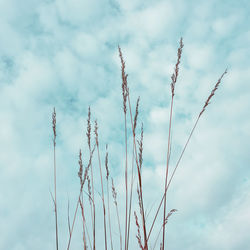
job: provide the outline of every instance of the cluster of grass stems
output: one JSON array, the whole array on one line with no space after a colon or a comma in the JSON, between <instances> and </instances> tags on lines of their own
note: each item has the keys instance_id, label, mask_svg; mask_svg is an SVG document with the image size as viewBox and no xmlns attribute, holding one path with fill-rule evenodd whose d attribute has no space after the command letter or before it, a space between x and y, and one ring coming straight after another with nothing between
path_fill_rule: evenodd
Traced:
<instances>
[{"instance_id":1,"label":"cluster of grass stems","mask_svg":"<svg viewBox=\"0 0 250 250\"><path fill-rule=\"evenodd\" d=\"M94 123L94 145L91 144L92 123L91 122L91 111L89 106L87 122L87 130L86 134L87 138L89 154L89 158L87 166L84 169L82 159L82 151L79 152L79 167L78 176L80 180L80 188L72 223L70 223L69 206L68 207L68 226L69 234L67 250L70 249L72 237L77 216L78 210L81 212L82 224L82 238L84 250L89 249L96 250L96 202L92 159L93 159L95 152L97 155L100 175L101 195L103 218L104 246L105 250L112 249L128 250L129 248L132 214L134 214L135 225L137 234L133 239L137 240L139 249L145 250L154 249L160 239L159 246L160 250L165 250L167 246L165 238L166 232L166 225L170 216L178 210L172 209L168 211L167 206L167 192L186 149L201 117L220 84L222 79L227 72L227 69L219 78L201 110L191 130L171 175L169 173L169 163L171 147L171 137L175 87L179 73L179 67L181 60L183 47L184 47L182 38L181 37L177 54L177 61L171 79L171 102L169 120L166 161L166 170L164 188L157 208L154 214L152 222L146 222L146 216L144 206L142 176L143 150L143 123L141 127L140 139L137 139L136 132L140 98L138 97L134 114L133 114L131 104L130 95L125 68L125 63L122 52L118 45L118 50L121 63L122 91L124 122L124 133L125 155L124 163L125 195L125 205L121 215L126 219L124 223L125 227L123 233L122 232L120 217L117 198L117 193L113 179L110 175L108 163L108 146L106 146L105 168L103 168L100 156L99 140L98 133L98 124L96 119ZM54 151L54 194L51 193L54 205L55 223L56 250L59 250L58 224L56 170L56 112L54 107L52 115L53 141ZM119 247L114 245L111 223L110 205L110 191L112 194L113 202L116 214L112 219L116 216L119 235ZM130 124L132 132L132 140L133 149L132 153L131 176L128 176L128 124ZM138 217L136 211L132 211L133 190L135 180L137 185L138 204L140 213ZM154 240L150 238L155 227L156 220L160 215L160 211L163 206L162 222ZM86 206L90 206L91 218L85 217ZM91 232L87 226L86 219L90 220L91 226ZM86 187L86 193L84 190L84 184ZM106 174L104 179L103 170ZM83 193L87 194L85 197Z\"/></svg>"}]
</instances>

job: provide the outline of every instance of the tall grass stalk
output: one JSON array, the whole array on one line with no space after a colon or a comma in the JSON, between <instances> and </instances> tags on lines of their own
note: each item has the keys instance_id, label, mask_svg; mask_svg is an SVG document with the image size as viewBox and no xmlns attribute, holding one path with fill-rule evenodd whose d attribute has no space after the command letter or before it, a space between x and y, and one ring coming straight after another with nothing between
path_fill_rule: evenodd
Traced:
<instances>
[{"instance_id":1,"label":"tall grass stalk","mask_svg":"<svg viewBox=\"0 0 250 250\"><path fill-rule=\"evenodd\" d=\"M87 250L87 246L86 235L85 230L86 232L85 226L86 228L86 222L84 209L83 200L84 199L80 199L79 201L81 209L82 218L83 222L83 238L84 250Z\"/></svg>"},{"instance_id":2,"label":"tall grass stalk","mask_svg":"<svg viewBox=\"0 0 250 250\"><path fill-rule=\"evenodd\" d=\"M132 205L133 190L134 176L134 144L133 144L132 161L131 166L132 164L131 175L130 190L129 203L129 207L128 222L128 226L127 243L126 245L128 250L129 247L129 244L130 228L131 213ZM139 105L140 97L138 97L136 107L134 119L134 134L136 130L137 121L139 112Z\"/></svg>"},{"instance_id":3,"label":"tall grass stalk","mask_svg":"<svg viewBox=\"0 0 250 250\"><path fill-rule=\"evenodd\" d=\"M117 198L117 194L114 184L113 177L112 180L112 194L114 202L116 209L117 221L119 230L120 242L120 250L122 250L122 236L121 229L120 220L118 208Z\"/></svg>"},{"instance_id":4,"label":"tall grass stalk","mask_svg":"<svg viewBox=\"0 0 250 250\"><path fill-rule=\"evenodd\" d=\"M123 105L124 119L124 124L125 144L125 189L125 248L123 249L127 250L127 239L128 213L128 179L127 175L128 169L128 162L127 158L128 158L127 139L127 103L128 93L127 78L128 76L125 71L125 62L123 59L121 48L118 45L118 49L121 62L122 85L122 87Z\"/></svg>"},{"instance_id":5,"label":"tall grass stalk","mask_svg":"<svg viewBox=\"0 0 250 250\"><path fill-rule=\"evenodd\" d=\"M96 120L95 122L95 137L97 148L98 158L100 174L101 184L102 196L103 212L104 228L104 234L105 246L105 250L107 250L107 240L106 223L106 210L105 206L104 191L103 183L102 172L101 162L100 155L99 145L98 132L98 124Z\"/></svg>"},{"instance_id":6,"label":"tall grass stalk","mask_svg":"<svg viewBox=\"0 0 250 250\"><path fill-rule=\"evenodd\" d=\"M82 218L83 226L83 238L84 250L88 249L87 248L85 228L86 224L84 208L84 203L83 194L81 191L81 197L80 195L79 201L81 209ZM82 188L84 184L83 181L83 170L82 153L80 149L79 156L79 170L78 174L80 181L80 185ZM86 173L86 170L85 171Z\"/></svg>"},{"instance_id":7,"label":"tall grass stalk","mask_svg":"<svg viewBox=\"0 0 250 250\"><path fill-rule=\"evenodd\" d=\"M176 84L179 72L179 66L181 58L183 46L183 41L181 37L180 42L180 46L178 49L178 55L177 62L175 66L175 71L172 76L171 89L172 95L171 100L171 104L169 122L168 143L167 154L167 156L166 173L165 182L165 190L166 188L168 179L169 165L169 161L170 157L169 156L170 152L171 130L172 123L173 107L175 91L175 84ZM163 229L162 244L164 250L165 242L165 223L164 223L166 216L166 194L164 197L164 204L163 223Z\"/></svg>"},{"instance_id":8,"label":"tall grass stalk","mask_svg":"<svg viewBox=\"0 0 250 250\"><path fill-rule=\"evenodd\" d=\"M125 72L125 63L120 47L119 48L119 55L121 60L122 68L122 77L123 85L125 86L126 96L128 101L129 109L129 113L131 122L131 126L133 135L133 141L135 153L135 157L137 168L138 176L139 188L141 203L141 208L142 214L141 212L143 226L144 242L144 249L146 250L148 249L147 244L147 237L146 228L145 215L143 202L142 185L142 180L138 162L137 152L136 145L136 141L134 127L132 115L132 111L130 99L129 89L127 85L127 76L128 76ZM127 229L127 226L124 227ZM127 215L127 210L126 213Z\"/></svg>"},{"instance_id":9,"label":"tall grass stalk","mask_svg":"<svg viewBox=\"0 0 250 250\"><path fill-rule=\"evenodd\" d=\"M110 173L109 175L108 160L108 145L106 145L106 155L105 160L106 176L106 180L107 194L108 210L109 227L110 238L110 242L111 248L113 250L113 245L112 234L112 230L110 214L110 209L109 192L109 177Z\"/></svg>"},{"instance_id":10,"label":"tall grass stalk","mask_svg":"<svg viewBox=\"0 0 250 250\"><path fill-rule=\"evenodd\" d=\"M95 204L94 189L94 185L93 170L92 161L90 165L91 177L91 183L92 193L91 198L92 202L91 209L92 225L93 233L93 250L95 250L96 249L95 244L96 244L95 235L96 222L95 209ZM86 132L88 143L89 153L91 156L91 110L89 106L88 112L87 127L87 132ZM90 188L89 189L90 191Z\"/></svg>"},{"instance_id":11,"label":"tall grass stalk","mask_svg":"<svg viewBox=\"0 0 250 250\"><path fill-rule=\"evenodd\" d=\"M58 245L58 225L57 202L57 193L56 176L56 112L55 107L52 114L52 119L53 137L53 150L54 156L53 154L54 160L54 200L54 206L55 218L56 236L56 250L58 250L59 246Z\"/></svg>"},{"instance_id":12,"label":"tall grass stalk","mask_svg":"<svg viewBox=\"0 0 250 250\"><path fill-rule=\"evenodd\" d=\"M132 114L131 106L129 92L128 95L129 110L131 121L131 125L133 133L133 141L135 153L135 157L137 168L138 178L139 188L141 203L141 213L143 226L144 242L144 249L147 250L148 250L147 239L146 227L145 214L143 200L143 193L141 173L138 161L137 151L136 142L135 136L133 123Z\"/></svg>"}]
</instances>

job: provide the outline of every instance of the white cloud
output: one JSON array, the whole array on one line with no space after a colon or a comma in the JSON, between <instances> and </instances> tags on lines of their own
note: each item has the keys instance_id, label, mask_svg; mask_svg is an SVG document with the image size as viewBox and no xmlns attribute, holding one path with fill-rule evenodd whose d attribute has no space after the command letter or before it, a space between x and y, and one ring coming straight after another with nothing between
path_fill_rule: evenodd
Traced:
<instances>
[{"instance_id":1,"label":"white cloud","mask_svg":"<svg viewBox=\"0 0 250 250\"><path fill-rule=\"evenodd\" d=\"M53 207L49 192L52 185L53 163L51 117L52 108L56 106L58 131L57 155L58 167L58 190L60 217L60 243L63 248L67 240L67 199L69 194L72 215L79 189L78 170L78 151L81 146L84 152L84 165L88 160L85 134L87 108L91 105L93 118L98 120L99 126L101 160L105 158L105 143L109 143L111 172L115 179L120 209L124 209L124 125L122 109L120 61L118 56L117 45L121 46L125 60L131 94L131 104L134 111L137 96L142 96L138 124L138 138L140 123L144 121L144 148L143 183L147 211L154 205L149 216L150 221L161 197L159 190L163 191L166 160L171 78L174 69L179 38L184 35L184 48L174 105L173 128L170 173L173 169L197 115L218 78L228 65L229 71L200 121L177 171L168 194L168 207L180 210L169 221L167 238L170 249L236 249L248 249L249 213L248 181L249 171L249 132L250 125L248 117L249 103L249 72L248 47L249 33L247 29L248 18L244 6L239 2L231 9L227 6L228 16L222 15L225 5L214 1L197 3L192 1L188 4L181 0L174 2L159 1L153 2L129 1L109 2L67 1L69 0L41 3L29 1L29 7L16 1L0 3L1 19L0 26L3 33L0 39L1 68L0 87L0 144L1 154L0 197L1 203L0 214L2 239L0 249L54 249L54 228ZM77 223L71 249L81 249L81 224ZM103 247L102 218L98 211L98 249ZM100 193L99 172L96 156L94 160L96 189ZM137 249L134 222L132 217L131 248ZM114 219L115 245L120 241ZM133 209L139 208L135 191ZM97 204L101 209L101 199L96 191ZM154 238L160 225L160 219L153 233ZM131 148L128 153L129 164L132 158ZM121 213L121 224L124 225L124 215ZM133 143L129 134L129 147ZM128 116L128 128L131 123Z\"/></svg>"},{"instance_id":2,"label":"white cloud","mask_svg":"<svg viewBox=\"0 0 250 250\"><path fill-rule=\"evenodd\" d=\"M190 44L192 45L187 45L185 46L187 57L188 65L191 69L196 70L204 70L210 68L212 64L213 66L214 59L213 57L215 53L213 47L208 45L202 45L202 46L195 44Z\"/></svg>"}]
</instances>

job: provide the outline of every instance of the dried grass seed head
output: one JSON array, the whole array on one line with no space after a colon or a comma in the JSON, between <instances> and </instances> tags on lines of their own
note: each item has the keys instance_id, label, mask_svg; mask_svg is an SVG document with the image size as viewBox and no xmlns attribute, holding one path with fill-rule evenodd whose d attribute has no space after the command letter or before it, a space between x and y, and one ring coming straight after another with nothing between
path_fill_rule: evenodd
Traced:
<instances>
[{"instance_id":1,"label":"dried grass seed head","mask_svg":"<svg viewBox=\"0 0 250 250\"><path fill-rule=\"evenodd\" d=\"M139 153L138 151L139 159L139 163L140 171L142 166L143 160L143 124L142 122L141 129L141 136L140 141L137 140L139 147Z\"/></svg>"},{"instance_id":2,"label":"dried grass seed head","mask_svg":"<svg viewBox=\"0 0 250 250\"><path fill-rule=\"evenodd\" d=\"M176 209L172 209L167 215L164 221L164 225L166 225L170 216L175 212L179 210Z\"/></svg>"},{"instance_id":3,"label":"dried grass seed head","mask_svg":"<svg viewBox=\"0 0 250 250\"><path fill-rule=\"evenodd\" d=\"M126 115L127 109L127 108L126 104L129 91L128 92L127 80L128 74L126 74L125 69L125 62L123 58L122 52L120 47L118 46L120 61L121 59L121 65L122 81L122 88L123 102L123 106L124 112Z\"/></svg>"},{"instance_id":4,"label":"dried grass seed head","mask_svg":"<svg viewBox=\"0 0 250 250\"><path fill-rule=\"evenodd\" d=\"M139 107L140 95L137 100L136 107L136 109L134 119L134 129L133 127L134 131L134 136L135 134L137 123L139 111Z\"/></svg>"},{"instance_id":5,"label":"dried grass seed head","mask_svg":"<svg viewBox=\"0 0 250 250\"><path fill-rule=\"evenodd\" d=\"M174 72L171 77L172 81L171 83L171 87L172 97L174 96L175 92L175 85L178 77L179 71L179 66L182 54L183 47L184 47L183 41L182 37L180 40L180 44L178 49L177 58L177 63L176 63Z\"/></svg>"},{"instance_id":6,"label":"dried grass seed head","mask_svg":"<svg viewBox=\"0 0 250 250\"><path fill-rule=\"evenodd\" d=\"M94 129L96 143L97 147L99 145L98 140L98 124L96 119L95 122L95 131Z\"/></svg>"},{"instance_id":7,"label":"dried grass seed head","mask_svg":"<svg viewBox=\"0 0 250 250\"><path fill-rule=\"evenodd\" d=\"M109 175L108 160L108 144L106 144L106 151L105 162L106 174L106 178L108 181Z\"/></svg>"},{"instance_id":8,"label":"dried grass seed head","mask_svg":"<svg viewBox=\"0 0 250 250\"><path fill-rule=\"evenodd\" d=\"M211 92L211 93L205 103L203 107L201 113L200 111L199 117L202 115L206 108L209 104L211 99L214 95L220 84L222 79L227 72L227 68L218 80L216 84L215 85L215 86Z\"/></svg>"},{"instance_id":9,"label":"dried grass seed head","mask_svg":"<svg viewBox=\"0 0 250 250\"><path fill-rule=\"evenodd\" d=\"M142 240L140 231L140 227L137 215L135 211L134 210L135 221L137 229L137 233L136 238L137 238L140 249L144 249L143 245L142 244Z\"/></svg>"},{"instance_id":10,"label":"dried grass seed head","mask_svg":"<svg viewBox=\"0 0 250 250\"><path fill-rule=\"evenodd\" d=\"M54 147L56 144L56 112L55 107L54 107L52 115L52 121L53 135L54 135L53 139Z\"/></svg>"},{"instance_id":11,"label":"dried grass seed head","mask_svg":"<svg viewBox=\"0 0 250 250\"><path fill-rule=\"evenodd\" d=\"M85 169L83 181L83 185L84 184L87 178L89 169L92 163L93 154L95 150L96 146L96 144L95 144L92 150L90 155L88 164L86 168Z\"/></svg>"},{"instance_id":12,"label":"dried grass seed head","mask_svg":"<svg viewBox=\"0 0 250 250\"><path fill-rule=\"evenodd\" d=\"M86 135L87 135L89 150L91 147L91 110L89 106L88 112L87 127L87 131Z\"/></svg>"},{"instance_id":13,"label":"dried grass seed head","mask_svg":"<svg viewBox=\"0 0 250 250\"><path fill-rule=\"evenodd\" d=\"M137 188L138 202L140 210L140 214L143 215L142 200L142 199L139 189L138 185L137 184Z\"/></svg>"},{"instance_id":14,"label":"dried grass seed head","mask_svg":"<svg viewBox=\"0 0 250 250\"><path fill-rule=\"evenodd\" d=\"M117 207L117 194L114 184L113 177L112 179L112 194L114 201L114 202Z\"/></svg>"},{"instance_id":15,"label":"dried grass seed head","mask_svg":"<svg viewBox=\"0 0 250 250\"><path fill-rule=\"evenodd\" d=\"M82 153L80 148L79 155L79 162L78 160L79 166L78 176L80 179L80 183L82 186L83 182L83 178L82 180L83 172L83 168L82 157Z\"/></svg>"},{"instance_id":16,"label":"dried grass seed head","mask_svg":"<svg viewBox=\"0 0 250 250\"><path fill-rule=\"evenodd\" d=\"M90 205L92 200L91 199L92 192L91 191L91 183L90 178L88 173L87 175L88 189L88 193L89 199Z\"/></svg>"}]
</instances>

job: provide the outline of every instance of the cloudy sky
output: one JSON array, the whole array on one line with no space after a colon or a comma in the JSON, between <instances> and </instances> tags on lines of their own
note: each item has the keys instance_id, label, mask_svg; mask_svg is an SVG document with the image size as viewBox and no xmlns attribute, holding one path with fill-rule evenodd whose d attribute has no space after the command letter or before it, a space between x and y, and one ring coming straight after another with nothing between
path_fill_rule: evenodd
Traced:
<instances>
[{"instance_id":1,"label":"cloudy sky","mask_svg":"<svg viewBox=\"0 0 250 250\"><path fill-rule=\"evenodd\" d=\"M53 206L50 193L53 188L53 155L51 115L54 106L57 112L57 160L59 233L60 249L66 249L68 237L67 224L67 205L69 200L71 221L79 191L78 166L78 152L82 147L84 166L88 161L87 140L85 135L88 106L92 109L92 121L98 119L101 159L104 164L105 144L109 144L109 166L117 188L122 228L124 224L124 138L124 119L122 109L120 62L117 47L121 46L125 60L133 111L138 95L141 99L138 124L144 123L144 152L143 179L145 208L150 213L146 221L149 227L161 198L166 161L168 123L171 95L170 82L176 60L180 37L183 37L184 46L175 96L170 167L172 172L197 116L220 75L228 68L228 72L206 111L202 116L178 169L168 192L168 210L174 208L179 210L168 221L166 239L167 249L203 250L250 250L250 153L250 60L250 39L249 18L250 4L248 0L229 1L139 0L25 0L0 0L0 205L0 249L18 250L37 249L55 249L55 232ZM104 249L102 216L98 167L95 153L94 166L98 215L98 250ZM72 250L83 249L81 219L79 215L72 241ZM138 249L134 218L132 218L130 243L131 249ZM119 237L115 213L112 220L115 249L119 249ZM161 221L158 221L149 246L154 245ZM133 208L138 212L137 199ZM132 138L130 133L128 142L131 147ZM130 146L129 155L130 160L132 151ZM158 241L155 249L160 249ZM111 213L115 212L112 204Z\"/></svg>"}]
</instances>

